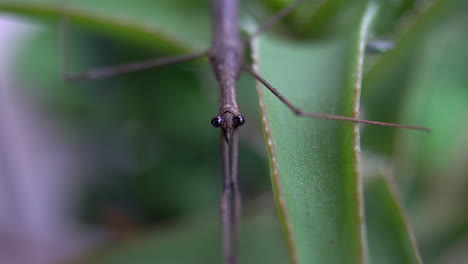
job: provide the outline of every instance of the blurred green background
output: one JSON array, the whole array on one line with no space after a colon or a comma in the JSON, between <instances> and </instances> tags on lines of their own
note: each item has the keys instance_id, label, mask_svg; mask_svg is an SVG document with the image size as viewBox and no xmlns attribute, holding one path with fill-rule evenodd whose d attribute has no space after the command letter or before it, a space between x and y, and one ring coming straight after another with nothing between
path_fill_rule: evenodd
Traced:
<instances>
[{"instance_id":1,"label":"blurred green background","mask_svg":"<svg viewBox=\"0 0 468 264\"><path fill-rule=\"evenodd\" d=\"M49 120L68 144L75 160L67 175L75 180L63 183L67 190L65 219L99 237L83 249L69 256L60 256L62 263L220 263L218 204L221 186L218 131L208 123L218 110L217 87L206 59L117 77L106 80L65 83L58 72L60 59L58 43L57 12L60 8L56 1L1 1L0 5L1 14L14 14L37 27L19 43L10 66L13 87L40 109L44 119ZM371 175L382 175L393 178L425 263L468 263L467 163L468 159L468 92L467 1L382 0L373 38L395 40L395 49L383 54L370 54L366 59L362 104L364 118L375 120L422 125L432 128L431 136L391 129L373 129L365 127L361 136L366 195L375 191ZM73 15L69 32L70 70L77 72L95 67L195 51L208 47L210 40L209 0L189 0L89 1L67 1L67 8ZM241 256L242 263L287 263L287 253L275 212L254 82L249 76L242 76L238 88L239 103L247 122L241 132L239 171L244 207ZM313 41L324 43L335 40L358 18L358 4L341 0L309 1L269 33L295 41ZM285 0L242 1L243 24L264 20L289 2ZM370 226L381 216L370 200L366 200L367 220ZM1 145L5 165L14 151ZM14 169L3 169L3 178L15 177ZM21 202L22 191L13 191L11 195ZM372 231L367 236L381 238L381 233ZM32 8L45 3L50 9Z\"/></svg>"}]
</instances>

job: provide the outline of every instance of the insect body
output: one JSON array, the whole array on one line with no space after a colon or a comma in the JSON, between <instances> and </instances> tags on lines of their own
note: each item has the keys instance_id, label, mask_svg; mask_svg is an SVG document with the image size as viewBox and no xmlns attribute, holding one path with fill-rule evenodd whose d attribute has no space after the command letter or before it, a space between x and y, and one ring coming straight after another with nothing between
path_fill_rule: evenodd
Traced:
<instances>
[{"instance_id":1,"label":"insect body","mask_svg":"<svg viewBox=\"0 0 468 264\"><path fill-rule=\"evenodd\" d=\"M213 33L212 46L209 54L210 62L220 88L220 104L218 115L212 120L212 124L216 127L220 127L222 131L221 139L223 162L223 188L220 207L223 238L223 258L225 263L235 263L237 255L240 215L240 195L237 180L238 133L237 128L244 124L244 119L239 111L236 96L236 83L242 71L243 57L243 43L240 36L238 11L239 9L239 1L235 0L214 0L212 5L213 19ZM229 151L229 145L232 134L231 151Z\"/></svg>"},{"instance_id":2,"label":"insect body","mask_svg":"<svg viewBox=\"0 0 468 264\"><path fill-rule=\"evenodd\" d=\"M242 71L243 59L243 43L240 36L238 14L238 8L239 2L235 0L225 1L214 0L213 3L213 35L212 46L209 55L210 61L212 68L220 87L220 108L217 116L212 122L214 126L221 127L227 140L231 131L244 123L244 119L240 114L237 103L236 94L236 83Z\"/></svg>"}]
</instances>

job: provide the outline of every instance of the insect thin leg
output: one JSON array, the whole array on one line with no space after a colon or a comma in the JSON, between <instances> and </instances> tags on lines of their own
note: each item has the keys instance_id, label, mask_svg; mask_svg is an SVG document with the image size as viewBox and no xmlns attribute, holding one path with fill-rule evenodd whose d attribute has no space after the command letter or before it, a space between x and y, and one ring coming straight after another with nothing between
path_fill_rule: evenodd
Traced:
<instances>
[{"instance_id":1,"label":"insect thin leg","mask_svg":"<svg viewBox=\"0 0 468 264\"><path fill-rule=\"evenodd\" d=\"M299 116L320 119L336 120L345 121L356 123L362 123L374 125L383 126L402 128L406 129L419 130L429 132L431 130L425 127L407 125L381 122L377 121L366 120L355 118L328 114L307 112L300 109L294 105L287 99L275 88L268 82L263 78L253 69L247 66L243 66L245 70L253 75L255 79L262 83L269 90L282 102L295 114Z\"/></svg>"},{"instance_id":2,"label":"insect thin leg","mask_svg":"<svg viewBox=\"0 0 468 264\"><path fill-rule=\"evenodd\" d=\"M221 135L222 167L223 171L222 194L221 195L220 207L222 239L223 261L224 264L234 264L232 242L232 218L233 220L232 211L232 185L230 172L229 153L229 142L227 141L223 132Z\"/></svg>"},{"instance_id":3,"label":"insect thin leg","mask_svg":"<svg viewBox=\"0 0 468 264\"><path fill-rule=\"evenodd\" d=\"M231 150L231 165L230 163L231 173L232 199L232 230L233 256L235 258L237 258L239 253L239 244L241 213L241 198L238 183L238 130L239 129L235 128L232 135Z\"/></svg>"},{"instance_id":4,"label":"insect thin leg","mask_svg":"<svg viewBox=\"0 0 468 264\"><path fill-rule=\"evenodd\" d=\"M71 74L68 69L69 57L69 42L68 40L69 36L68 32L69 24L68 11L64 0L61 3L61 15L59 23L60 31L59 41L61 60L60 70L63 78L69 81L92 80L103 79L127 73L133 72L180 63L186 62L208 56L208 51L204 51L183 55L179 55L156 58L148 60L121 64L107 67L103 67L89 70L81 73Z\"/></svg>"},{"instance_id":5,"label":"insect thin leg","mask_svg":"<svg viewBox=\"0 0 468 264\"><path fill-rule=\"evenodd\" d=\"M67 79L71 81L88 80L92 80L103 79L127 73L135 72L153 68L165 66L173 64L186 62L207 56L208 52L204 51L202 52L195 53L184 55L178 55L152 59L144 61L135 62L116 65L114 66L98 68L87 71L77 74L66 75Z\"/></svg>"}]
</instances>

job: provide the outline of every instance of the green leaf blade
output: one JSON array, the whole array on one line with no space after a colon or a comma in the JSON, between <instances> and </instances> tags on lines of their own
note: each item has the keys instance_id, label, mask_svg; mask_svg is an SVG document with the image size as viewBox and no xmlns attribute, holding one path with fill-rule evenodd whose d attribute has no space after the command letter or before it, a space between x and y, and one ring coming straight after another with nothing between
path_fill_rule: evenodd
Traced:
<instances>
[{"instance_id":1,"label":"green leaf blade","mask_svg":"<svg viewBox=\"0 0 468 264\"><path fill-rule=\"evenodd\" d=\"M291 234L297 253L298 263L338 263L347 259L350 255L360 251L360 241L356 225L350 224L354 229L347 225L355 220L348 219L346 206L355 207L356 199L348 199L347 194L353 198L356 190L344 185L349 184L342 179L343 171L350 169L339 165L339 160L346 159L341 152L342 145L351 144L348 137L342 138L343 125L347 127L348 133L352 133L352 126L324 120L305 120L296 117L272 95L265 93L265 104L271 132L271 138L277 162L278 177L272 181L279 180L277 194L284 199L285 213ZM263 44L263 48L271 53L291 58L285 62L296 62L292 68L306 67L310 61L323 62L330 55L341 49L340 44L333 47L318 47L319 51L315 53L304 47L302 51L297 46L291 49L274 43ZM301 75L295 74L294 69L287 72L283 69L288 63L278 65L289 78L281 80L275 72L280 72L279 67L270 71L271 67L262 70L262 74L277 87L298 87L305 83L312 83L326 73L319 73L312 77L310 72L306 72ZM335 98L326 97L330 91L322 90L322 94L309 95L307 86L303 85L304 90L298 92L310 96L302 98L311 105L321 105L324 110L319 112L330 111L329 105L339 105ZM333 78L322 78L321 85L328 87L339 87L340 82ZM276 61L271 61L267 55L260 55L261 64L274 65ZM284 91L285 95L293 101L299 100L301 96L291 96L289 91ZM326 65L322 64L324 71L329 71L339 65L333 64ZM347 233L351 230L356 231L351 239ZM348 263L358 263L359 256L353 256L354 262ZM337 254L329 254L330 251L341 252ZM322 58L317 58L322 54L327 54ZM328 102L320 104L317 100ZM350 192L343 191L348 188ZM346 255L342 253L349 250ZM283 54L286 50L288 55ZM301 60L303 64L297 62Z\"/></svg>"},{"instance_id":2,"label":"green leaf blade","mask_svg":"<svg viewBox=\"0 0 468 264\"><path fill-rule=\"evenodd\" d=\"M422 263L413 238L412 233L401 206L396 196L394 189L389 181L380 175L367 180L365 191L366 222L368 227L369 255L370 264L389 264L393 263L410 264L420 264Z\"/></svg>"},{"instance_id":3,"label":"green leaf blade","mask_svg":"<svg viewBox=\"0 0 468 264\"><path fill-rule=\"evenodd\" d=\"M364 263L364 254L362 199L358 162L359 158L359 135L356 125L326 120L310 120L297 118L275 97L267 92L259 92L261 105L264 116L264 125L270 157L270 163L277 204L289 245L292 263ZM351 38L336 39L323 44L309 43L301 44L284 42L279 40L261 39L258 57L260 72L294 104L307 111L359 117L359 101L365 42L370 23L376 11L376 6L369 5ZM349 63L342 63L344 58Z\"/></svg>"}]
</instances>

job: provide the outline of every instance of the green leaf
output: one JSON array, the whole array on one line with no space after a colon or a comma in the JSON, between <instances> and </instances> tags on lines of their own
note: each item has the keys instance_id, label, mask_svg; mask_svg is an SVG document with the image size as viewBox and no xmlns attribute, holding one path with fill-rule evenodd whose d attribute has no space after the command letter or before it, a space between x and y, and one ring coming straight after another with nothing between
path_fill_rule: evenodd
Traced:
<instances>
[{"instance_id":1,"label":"green leaf","mask_svg":"<svg viewBox=\"0 0 468 264\"><path fill-rule=\"evenodd\" d=\"M365 205L368 243L370 264L391 264L395 263L404 264L418 264L422 263L415 245L414 239L402 208L396 196L396 192L390 181L381 175L366 179L365 186Z\"/></svg>"},{"instance_id":2,"label":"green leaf","mask_svg":"<svg viewBox=\"0 0 468 264\"><path fill-rule=\"evenodd\" d=\"M208 46L209 26L207 17L203 15L207 9L194 8L182 0L178 1L162 0L150 4L159 7L152 9L148 8L148 4L128 5L128 1L113 1L112 6L108 3L92 1L66 1L66 5L61 5L56 1L43 1L24 0L18 1L2 0L0 4L0 11L36 19L46 22L58 23L60 17L65 13L71 25L75 25L87 30L101 33L126 42L156 49L160 49L172 52L186 52L194 50L199 50ZM191 25L198 28L195 32L185 25ZM191 16L182 17L181 13L190 12ZM181 5L181 1L186 4Z\"/></svg>"},{"instance_id":3,"label":"green leaf","mask_svg":"<svg viewBox=\"0 0 468 264\"><path fill-rule=\"evenodd\" d=\"M295 117L278 99L268 92L262 92L263 88L259 85L260 104L263 114L263 120L270 162L271 175L281 222L287 239L292 263L363 263L363 250L365 246L362 237L363 228L360 183L357 163L359 158L359 136L354 124L325 120L310 120ZM364 13L361 20L349 36L320 43L295 43L273 38L262 37L259 41L257 54L258 66L263 77L267 80L295 105L307 111L352 116L359 98L365 41L370 22L376 10L376 6L370 4Z\"/></svg>"}]
</instances>

